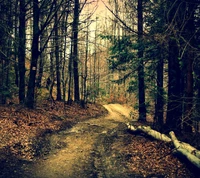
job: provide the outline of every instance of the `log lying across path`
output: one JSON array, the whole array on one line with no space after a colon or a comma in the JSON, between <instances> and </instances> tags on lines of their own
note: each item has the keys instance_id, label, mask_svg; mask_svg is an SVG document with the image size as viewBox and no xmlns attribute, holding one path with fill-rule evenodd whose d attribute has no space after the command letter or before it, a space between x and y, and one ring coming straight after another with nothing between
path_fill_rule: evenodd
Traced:
<instances>
[{"instance_id":1,"label":"log lying across path","mask_svg":"<svg viewBox=\"0 0 200 178\"><path fill-rule=\"evenodd\" d=\"M134 132L141 131L139 132L143 132L149 135L158 140L160 140L166 142L172 142L175 148L175 152L176 151L184 156L193 164L198 168L200 169L200 151L195 148L189 144L184 142L179 141L176 137L174 132L172 131L169 133L170 137L157 131L152 129L151 127L147 126L138 126L136 127L128 123L127 125L128 129Z\"/></svg>"}]
</instances>

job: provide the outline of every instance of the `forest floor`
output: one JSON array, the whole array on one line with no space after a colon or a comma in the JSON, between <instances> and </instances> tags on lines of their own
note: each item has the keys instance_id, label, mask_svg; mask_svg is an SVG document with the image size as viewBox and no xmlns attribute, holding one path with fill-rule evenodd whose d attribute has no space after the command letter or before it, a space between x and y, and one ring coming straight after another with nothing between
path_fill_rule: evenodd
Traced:
<instances>
[{"instance_id":1,"label":"forest floor","mask_svg":"<svg viewBox=\"0 0 200 178\"><path fill-rule=\"evenodd\" d=\"M163 177L178 178L200 177L197 170L191 165L183 160L178 159L173 153L173 150L170 144L155 140L144 135L135 135L127 131L126 122L129 121L129 114L132 108L124 105L114 104L104 105L104 108L100 105L88 104L86 110L75 104L64 106L62 102L51 103L46 101L37 106L35 110L29 110L19 105L5 106L0 106L0 178L80 178L107 178L150 177L159 178ZM135 124L141 124L136 121Z\"/></svg>"}]
</instances>

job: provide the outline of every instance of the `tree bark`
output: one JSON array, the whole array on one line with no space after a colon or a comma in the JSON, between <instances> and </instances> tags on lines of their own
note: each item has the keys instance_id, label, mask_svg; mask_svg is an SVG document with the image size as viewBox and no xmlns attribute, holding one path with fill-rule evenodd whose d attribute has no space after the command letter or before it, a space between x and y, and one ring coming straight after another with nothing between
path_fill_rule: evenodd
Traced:
<instances>
[{"instance_id":1,"label":"tree bark","mask_svg":"<svg viewBox=\"0 0 200 178\"><path fill-rule=\"evenodd\" d=\"M142 46L143 36L143 4L143 0L138 0L138 4L137 8L138 14L138 42L139 46L138 53L139 64L138 69L138 80L139 86L138 90L139 96L139 120L142 121L146 121L146 112L145 95L145 90L144 73L143 55L144 51Z\"/></svg>"},{"instance_id":2,"label":"tree bark","mask_svg":"<svg viewBox=\"0 0 200 178\"><path fill-rule=\"evenodd\" d=\"M25 0L20 0L20 7L19 24L19 36L18 53L18 60L19 78L19 101L20 103L24 103L25 99L25 48L26 36L25 19L26 15Z\"/></svg>"},{"instance_id":3,"label":"tree bark","mask_svg":"<svg viewBox=\"0 0 200 178\"><path fill-rule=\"evenodd\" d=\"M54 70L55 63L54 62L54 54L55 54L53 50L53 48L50 54L50 75L48 79L50 80L50 84L48 88L49 90L49 99L53 102L54 101L53 94L53 89L55 81ZM54 45L53 41L52 43L52 47Z\"/></svg>"},{"instance_id":4,"label":"tree bark","mask_svg":"<svg viewBox=\"0 0 200 178\"><path fill-rule=\"evenodd\" d=\"M72 93L71 89L72 83L72 65L73 61L72 56L72 44L71 47L71 51L69 59L68 70L69 74L68 87L68 97L67 104L70 105L72 100Z\"/></svg>"},{"instance_id":5,"label":"tree bark","mask_svg":"<svg viewBox=\"0 0 200 178\"><path fill-rule=\"evenodd\" d=\"M38 73L37 82L37 87L40 88L42 87L42 79L44 71L45 59L46 58L47 58L46 52L48 51L45 49L43 49L45 45L47 37L48 33L47 35L47 30L45 29L43 33L40 36L40 49L41 53L39 59ZM44 24L46 16L44 12L41 13L40 23Z\"/></svg>"},{"instance_id":6,"label":"tree bark","mask_svg":"<svg viewBox=\"0 0 200 178\"><path fill-rule=\"evenodd\" d=\"M193 110L192 112L193 104L193 88L194 84L193 75L193 65L195 56L194 54L195 40L194 36L195 32L195 24L194 26L195 17L196 5L192 3L192 2L193 0L191 2L191 3L186 3L186 8L185 12L188 20L186 21L185 28L184 28L182 36L183 36L186 42L185 46L186 48L186 50L183 49L183 53L185 53L186 65L187 65L186 70L186 77L185 96L185 109L183 127L184 131L188 132L192 132L192 120L193 114L192 116Z\"/></svg>"},{"instance_id":7,"label":"tree bark","mask_svg":"<svg viewBox=\"0 0 200 178\"><path fill-rule=\"evenodd\" d=\"M39 44L39 12L40 14L39 8L39 4L38 0L33 0L33 38L32 42L31 59L30 74L29 78L27 94L26 102L26 106L29 108L34 108L35 90L35 84L37 68L37 64L39 55L39 48L38 50Z\"/></svg>"},{"instance_id":8,"label":"tree bark","mask_svg":"<svg viewBox=\"0 0 200 178\"><path fill-rule=\"evenodd\" d=\"M174 133L175 132L170 132L171 139L176 149L176 151L180 153L184 156L193 164L197 167L200 168L200 151L191 146L192 145L186 144L181 143L183 142L178 141Z\"/></svg>"},{"instance_id":9,"label":"tree bark","mask_svg":"<svg viewBox=\"0 0 200 178\"><path fill-rule=\"evenodd\" d=\"M167 110L166 127L170 129L171 130L176 130L180 131L181 129L181 117L182 113L181 104L182 106L181 99L181 83L180 85L181 75L180 68L178 58L179 50L175 39L171 38L169 40L169 47L168 66L168 99Z\"/></svg>"},{"instance_id":10,"label":"tree bark","mask_svg":"<svg viewBox=\"0 0 200 178\"><path fill-rule=\"evenodd\" d=\"M164 95L163 82L163 77L164 61L161 48L158 49L160 54L158 58L160 59L158 59L157 68L157 89L156 93L155 110L155 121L156 125L158 125L160 130L160 127L161 129L164 123L163 112L164 112L163 109L164 105L164 101L163 97L164 99L163 93Z\"/></svg>"},{"instance_id":11,"label":"tree bark","mask_svg":"<svg viewBox=\"0 0 200 178\"><path fill-rule=\"evenodd\" d=\"M79 18L79 0L75 0L74 15L72 30L73 36L72 41L73 39L73 56L72 54L73 60L73 73L74 75L73 74L74 80L74 99L77 103L78 102L80 101L79 84L79 80L78 63L78 34Z\"/></svg>"},{"instance_id":12,"label":"tree bark","mask_svg":"<svg viewBox=\"0 0 200 178\"><path fill-rule=\"evenodd\" d=\"M55 26L54 24L55 28L55 50L56 66L56 71L57 87L57 95L56 99L57 101L61 101L62 97L61 96L61 83L60 68L60 63L59 48L59 39L58 24L58 12L56 12L55 15ZM55 0L55 2L55 7L57 4Z\"/></svg>"},{"instance_id":13,"label":"tree bark","mask_svg":"<svg viewBox=\"0 0 200 178\"><path fill-rule=\"evenodd\" d=\"M149 135L158 140L164 141L167 142L171 142L171 140L167 135L163 134L162 134L159 132L155 130L151 129L151 127L143 126L133 127L135 126L131 125L128 123L127 125L128 129L135 132L138 131L143 132Z\"/></svg>"}]
</instances>

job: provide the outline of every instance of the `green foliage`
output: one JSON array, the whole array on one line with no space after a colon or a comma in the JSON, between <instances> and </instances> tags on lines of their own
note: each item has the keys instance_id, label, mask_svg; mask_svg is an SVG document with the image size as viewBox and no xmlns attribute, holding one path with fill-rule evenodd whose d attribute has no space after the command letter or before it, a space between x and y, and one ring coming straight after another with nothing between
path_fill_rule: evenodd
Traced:
<instances>
[{"instance_id":1,"label":"green foliage","mask_svg":"<svg viewBox=\"0 0 200 178\"><path fill-rule=\"evenodd\" d=\"M106 96L106 92L107 93L105 89L103 88L99 88L99 95L102 96Z\"/></svg>"},{"instance_id":2,"label":"green foliage","mask_svg":"<svg viewBox=\"0 0 200 178\"><path fill-rule=\"evenodd\" d=\"M137 49L137 45L133 42L134 40L132 36L124 36L120 37L116 36L111 36L106 35L106 36L101 35L99 36L103 39L106 39L110 41L112 45L111 45L109 49L110 55L108 59L109 63L109 66L110 70L115 71L113 70L126 71L129 67L130 69L130 65L136 57L135 50Z\"/></svg>"},{"instance_id":3,"label":"green foliage","mask_svg":"<svg viewBox=\"0 0 200 178\"><path fill-rule=\"evenodd\" d=\"M11 92L10 92L8 87L4 85L3 84L0 88L0 91L1 95L2 95L7 98L7 97L11 97Z\"/></svg>"},{"instance_id":4,"label":"green foliage","mask_svg":"<svg viewBox=\"0 0 200 178\"><path fill-rule=\"evenodd\" d=\"M18 89L15 83L15 71L13 66L11 62L9 61L10 62L8 66L8 63L7 66L2 64L4 66L2 67L1 65L0 73L1 77L0 82L1 82L0 87L0 96L3 100L2 104L5 104L7 101L7 99L11 99L17 95L18 93Z\"/></svg>"},{"instance_id":5,"label":"green foliage","mask_svg":"<svg viewBox=\"0 0 200 178\"><path fill-rule=\"evenodd\" d=\"M126 90L130 93L136 93L138 89L138 80L131 80L129 83L128 90Z\"/></svg>"},{"instance_id":6,"label":"green foliage","mask_svg":"<svg viewBox=\"0 0 200 178\"><path fill-rule=\"evenodd\" d=\"M35 92L35 96L37 96L35 98L37 101L46 100L49 98L49 90L48 92L47 88L37 88Z\"/></svg>"},{"instance_id":7,"label":"green foliage","mask_svg":"<svg viewBox=\"0 0 200 178\"><path fill-rule=\"evenodd\" d=\"M18 90L15 84L11 82L10 82L7 84L4 83L1 87L0 85L0 94L6 98L10 98L10 99L14 96L15 96Z\"/></svg>"}]
</instances>

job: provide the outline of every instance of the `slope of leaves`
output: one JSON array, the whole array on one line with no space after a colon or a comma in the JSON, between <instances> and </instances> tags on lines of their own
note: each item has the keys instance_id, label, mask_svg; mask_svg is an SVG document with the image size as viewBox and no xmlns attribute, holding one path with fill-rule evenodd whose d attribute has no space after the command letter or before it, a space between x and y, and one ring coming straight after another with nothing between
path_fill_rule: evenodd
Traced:
<instances>
[{"instance_id":1,"label":"slope of leaves","mask_svg":"<svg viewBox=\"0 0 200 178\"><path fill-rule=\"evenodd\" d=\"M158 141L146 135L134 135L130 134L129 137L128 141L126 141L127 144L125 145L123 149L119 150L123 155L126 155L126 159L124 164L133 172L144 177L176 177L180 178L189 177L193 178L195 177L199 177L197 171L190 163L185 160L180 160L180 157L176 157L173 152L174 151L172 145L164 143L165 142L159 141Z\"/></svg>"},{"instance_id":2,"label":"slope of leaves","mask_svg":"<svg viewBox=\"0 0 200 178\"><path fill-rule=\"evenodd\" d=\"M74 103L70 106L66 105L65 107L63 102L52 103L48 101L43 101L36 109L32 110L27 109L20 105L4 106L0 106L0 160L5 159L6 155L13 155L20 159L28 160L32 160L35 155L34 145L38 138L44 136L44 134L58 131L70 127L74 124L80 121L93 117L104 114L106 111L102 106L98 105L88 104L86 109L81 108L80 106Z\"/></svg>"}]
</instances>

